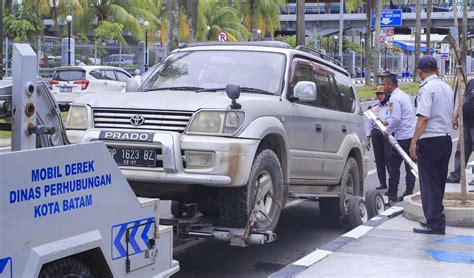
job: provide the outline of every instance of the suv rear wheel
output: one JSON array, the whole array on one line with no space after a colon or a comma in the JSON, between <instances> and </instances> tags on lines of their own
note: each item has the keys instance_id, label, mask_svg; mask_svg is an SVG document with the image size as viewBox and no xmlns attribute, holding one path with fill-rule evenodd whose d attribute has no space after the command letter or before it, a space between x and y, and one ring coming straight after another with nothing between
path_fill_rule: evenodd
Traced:
<instances>
[{"instance_id":1,"label":"suv rear wheel","mask_svg":"<svg viewBox=\"0 0 474 278\"><path fill-rule=\"evenodd\" d=\"M336 198L320 198L319 203L320 216L326 223L339 224L344 224L344 219L348 214L348 203L352 196L356 196L360 194L359 189L360 183L359 168L355 158L349 157L345 165L339 186L340 197Z\"/></svg>"},{"instance_id":2,"label":"suv rear wheel","mask_svg":"<svg viewBox=\"0 0 474 278\"><path fill-rule=\"evenodd\" d=\"M220 193L220 201L219 205L220 215L223 225L241 228L246 226L252 211L254 211L255 219L255 223L254 228L262 230L271 231L275 229L278 222L283 203L284 195L284 187L282 169L277 156L272 150L265 149L258 154L254 161L248 183L245 187L235 188L223 188Z\"/></svg>"}]
</instances>

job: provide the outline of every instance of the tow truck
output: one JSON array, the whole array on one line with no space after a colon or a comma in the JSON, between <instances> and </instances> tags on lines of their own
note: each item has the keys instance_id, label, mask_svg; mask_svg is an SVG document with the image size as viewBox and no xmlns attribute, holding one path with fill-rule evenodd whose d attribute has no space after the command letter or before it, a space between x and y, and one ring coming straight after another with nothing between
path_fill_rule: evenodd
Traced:
<instances>
[{"instance_id":1,"label":"tow truck","mask_svg":"<svg viewBox=\"0 0 474 278\"><path fill-rule=\"evenodd\" d=\"M92 277L168 277L179 271L179 263L172 258L173 242L172 227L159 224L159 199L137 198L111 156L103 142L70 144L61 120L59 108L44 82L37 80L37 56L29 44L13 44L13 79L0 81L0 119L5 119L6 123L0 123L0 130L12 130L11 152L0 154L0 277L62 277L69 276Z\"/></svg>"}]
</instances>

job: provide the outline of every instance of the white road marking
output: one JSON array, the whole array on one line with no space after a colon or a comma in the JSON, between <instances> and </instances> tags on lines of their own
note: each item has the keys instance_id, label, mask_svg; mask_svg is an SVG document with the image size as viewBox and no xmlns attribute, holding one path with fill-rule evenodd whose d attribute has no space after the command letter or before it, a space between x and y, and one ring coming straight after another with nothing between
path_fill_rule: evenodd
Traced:
<instances>
[{"instance_id":1,"label":"white road marking","mask_svg":"<svg viewBox=\"0 0 474 278\"><path fill-rule=\"evenodd\" d=\"M304 257L297 261L291 264L294 265L298 265L308 267L314 264L323 259L329 255L333 253L333 252L330 251L318 249Z\"/></svg>"},{"instance_id":2,"label":"white road marking","mask_svg":"<svg viewBox=\"0 0 474 278\"><path fill-rule=\"evenodd\" d=\"M390 216L392 215L401 212L399 211L403 211L403 207L401 207L393 206L381 213L379 214L382 215L386 216Z\"/></svg>"},{"instance_id":3,"label":"white road marking","mask_svg":"<svg viewBox=\"0 0 474 278\"><path fill-rule=\"evenodd\" d=\"M373 227L361 225L341 236L348 237L350 237L356 239L357 239L364 235L368 232L373 229Z\"/></svg>"},{"instance_id":4,"label":"white road marking","mask_svg":"<svg viewBox=\"0 0 474 278\"><path fill-rule=\"evenodd\" d=\"M285 208L291 207L299 204L305 201L306 200L300 199L296 199L298 200L294 200L289 202L285 205Z\"/></svg>"}]
</instances>

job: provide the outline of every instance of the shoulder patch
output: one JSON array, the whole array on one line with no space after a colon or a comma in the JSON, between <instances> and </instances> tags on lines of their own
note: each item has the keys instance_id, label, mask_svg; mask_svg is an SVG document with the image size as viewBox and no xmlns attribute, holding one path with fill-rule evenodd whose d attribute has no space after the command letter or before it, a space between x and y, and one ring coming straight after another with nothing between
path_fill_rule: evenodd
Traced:
<instances>
[{"instance_id":1,"label":"shoulder patch","mask_svg":"<svg viewBox=\"0 0 474 278\"><path fill-rule=\"evenodd\" d=\"M393 112L393 107L394 103L393 102L389 102L389 111L392 112Z\"/></svg>"}]
</instances>

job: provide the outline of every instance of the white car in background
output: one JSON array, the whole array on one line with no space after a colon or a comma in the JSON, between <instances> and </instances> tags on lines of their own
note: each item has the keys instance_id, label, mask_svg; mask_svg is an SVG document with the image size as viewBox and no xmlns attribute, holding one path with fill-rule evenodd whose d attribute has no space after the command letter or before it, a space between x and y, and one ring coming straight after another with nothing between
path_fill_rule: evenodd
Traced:
<instances>
[{"instance_id":1,"label":"white car in background","mask_svg":"<svg viewBox=\"0 0 474 278\"><path fill-rule=\"evenodd\" d=\"M89 92L124 92L125 90L127 80L132 77L129 73L122 69L116 67L104 66L69 66L65 67L59 67L55 69L52 79L50 82L51 89L61 110L66 110L72 102L73 102L82 95Z\"/></svg>"}]
</instances>

